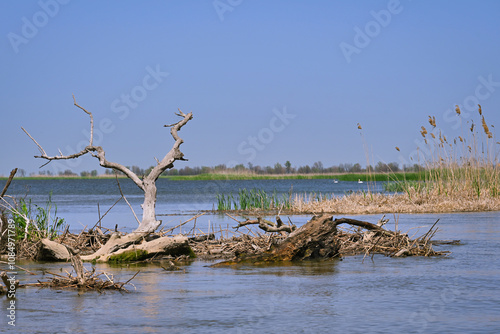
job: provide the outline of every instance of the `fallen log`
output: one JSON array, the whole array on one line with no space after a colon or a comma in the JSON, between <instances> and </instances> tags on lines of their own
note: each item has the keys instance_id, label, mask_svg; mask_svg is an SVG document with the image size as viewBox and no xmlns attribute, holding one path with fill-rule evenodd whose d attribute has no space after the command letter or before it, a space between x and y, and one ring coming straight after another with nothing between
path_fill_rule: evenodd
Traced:
<instances>
[{"instance_id":1,"label":"fallen log","mask_svg":"<svg viewBox=\"0 0 500 334\"><path fill-rule=\"evenodd\" d=\"M110 262L116 262L139 261L157 256L170 255L176 256L185 255L193 256L193 254L188 242L188 238L184 236L178 236L170 237L166 236L147 241L146 237L150 234L142 232L140 233L131 233L123 236L118 233L114 233L110 238L107 243L96 252L92 254L81 257L83 261Z\"/></svg>"},{"instance_id":2,"label":"fallen log","mask_svg":"<svg viewBox=\"0 0 500 334\"><path fill-rule=\"evenodd\" d=\"M407 234L403 234L387 230L381 227L387 220L381 219L378 224L347 218L334 219L331 215L324 214L320 216L315 216L304 225L291 233L282 240L274 239L275 243L255 254L243 253L237 253L233 259L219 263L212 266L222 266L243 263L267 263L316 259L332 259L346 255L367 254L382 254L395 257L408 256L429 256L445 254L447 252L435 252L432 248L429 237L410 239ZM342 224L347 224L365 229L352 233L347 233L336 228Z\"/></svg>"},{"instance_id":3,"label":"fallen log","mask_svg":"<svg viewBox=\"0 0 500 334\"><path fill-rule=\"evenodd\" d=\"M46 239L42 239L40 243L39 250L38 249L36 260L39 261L68 261L70 258L70 254L67 247L57 242Z\"/></svg>"},{"instance_id":4,"label":"fallen log","mask_svg":"<svg viewBox=\"0 0 500 334\"><path fill-rule=\"evenodd\" d=\"M333 222L333 217L328 215L315 216L303 226L291 233L284 241L261 254L248 256L243 254L233 260L225 261L214 266L227 265L244 262L258 263L263 262L274 262L291 261L322 258L323 259L338 257L339 255L340 244L337 239L337 224Z\"/></svg>"}]
</instances>

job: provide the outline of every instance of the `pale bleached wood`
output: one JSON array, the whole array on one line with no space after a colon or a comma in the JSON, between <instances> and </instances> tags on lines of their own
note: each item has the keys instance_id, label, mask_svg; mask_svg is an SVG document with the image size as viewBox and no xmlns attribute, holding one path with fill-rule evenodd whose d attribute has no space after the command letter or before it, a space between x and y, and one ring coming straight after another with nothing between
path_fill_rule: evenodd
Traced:
<instances>
[{"instance_id":1,"label":"pale bleached wood","mask_svg":"<svg viewBox=\"0 0 500 334\"><path fill-rule=\"evenodd\" d=\"M62 154L54 156L49 156L38 142L23 128L22 129L37 146L41 154L34 157L48 160L47 164L54 160L63 160L74 159L89 153L99 160L99 164L103 167L113 169L121 172L133 181L140 189L144 191L144 201L142 205L143 213L142 220L135 232L154 232L162 222L157 220L155 211L157 191L156 185L156 181L161 174L166 170L172 168L175 161L180 160L185 160L184 155L180 150L180 146L184 141L179 137L178 131L193 118L192 112L185 114L180 110L176 115L183 118L176 123L164 126L171 128L170 132L175 142L170 150L161 161L157 161L156 166L142 179L128 168L121 164L114 162L108 161L105 156L105 152L102 147L93 145L94 122L92 113L78 104L73 95L74 105L86 113L90 118L90 133L89 144L79 152L67 155Z\"/></svg>"}]
</instances>

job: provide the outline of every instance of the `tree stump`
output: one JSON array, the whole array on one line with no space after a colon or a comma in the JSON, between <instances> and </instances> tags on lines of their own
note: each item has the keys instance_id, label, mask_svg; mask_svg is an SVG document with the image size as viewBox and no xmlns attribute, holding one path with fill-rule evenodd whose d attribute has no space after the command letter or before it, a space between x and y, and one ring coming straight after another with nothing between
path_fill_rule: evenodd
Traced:
<instances>
[{"instance_id":1,"label":"tree stump","mask_svg":"<svg viewBox=\"0 0 500 334\"><path fill-rule=\"evenodd\" d=\"M315 216L304 225L290 234L284 241L277 245L273 246L268 250L261 254L248 256L242 255L233 260L222 262L214 266L221 266L247 262L252 263L267 263L289 261L295 261L313 259L331 259L339 256L340 244L337 237L337 224L331 215L323 215L321 216Z\"/></svg>"}]
</instances>

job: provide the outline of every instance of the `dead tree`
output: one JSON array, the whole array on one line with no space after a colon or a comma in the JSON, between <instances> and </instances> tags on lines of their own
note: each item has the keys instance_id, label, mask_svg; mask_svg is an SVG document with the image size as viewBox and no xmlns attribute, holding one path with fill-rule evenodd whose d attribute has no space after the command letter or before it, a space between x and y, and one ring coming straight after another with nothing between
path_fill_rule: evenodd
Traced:
<instances>
[{"instance_id":1,"label":"dead tree","mask_svg":"<svg viewBox=\"0 0 500 334\"><path fill-rule=\"evenodd\" d=\"M159 177L164 171L173 167L176 160L186 160L183 154L180 150L180 146L183 142L178 133L187 122L193 118L192 112L185 114L180 110L175 114L182 118L178 123L163 126L172 128L169 130L175 142L169 152L160 160L156 159L157 163L148 174L142 178L123 165L115 162L108 161L105 156L105 150L100 146L94 145L93 140L94 121L92 113L79 105L73 95L74 105L86 113L90 118L90 135L89 144L78 153L67 155L60 154L55 156L49 156L38 142L23 128L22 129L33 141L37 146L41 154L34 157L48 160L42 167L54 160L65 160L78 158L84 155L89 154L98 159L99 163L102 167L109 168L124 174L134 182L144 193L144 201L142 205L143 214L142 219L135 231L123 237L119 237L120 240L113 239L113 247L104 258L109 257L109 254L142 241L143 237L157 229L162 222L156 219L155 207L156 205L157 191L156 182ZM85 259L95 259L91 255Z\"/></svg>"},{"instance_id":2,"label":"dead tree","mask_svg":"<svg viewBox=\"0 0 500 334\"><path fill-rule=\"evenodd\" d=\"M34 142L42 154L34 157L49 160L42 167L54 160L65 160L78 158L86 154L90 154L99 160L99 164L103 167L113 169L124 174L134 182L144 193L144 201L142 205L143 213L142 220L135 232L154 232L162 222L156 219L155 209L157 192L156 183L159 176L166 170L172 168L175 161L180 160L186 160L179 147L184 142L178 135L178 131L193 117L192 113L184 114L181 110L175 114L183 118L179 122L169 125L163 125L166 127L171 127L171 134L175 141L174 145L161 161L157 161L156 166L142 179L128 168L118 163L109 161L105 157L105 150L100 146L93 145L93 135L94 123L92 113L77 104L73 95L74 105L84 111L90 118L90 137L89 144L80 152L69 155L63 155L60 151L60 155L54 156L49 156L38 142L23 128L22 129Z\"/></svg>"}]
</instances>

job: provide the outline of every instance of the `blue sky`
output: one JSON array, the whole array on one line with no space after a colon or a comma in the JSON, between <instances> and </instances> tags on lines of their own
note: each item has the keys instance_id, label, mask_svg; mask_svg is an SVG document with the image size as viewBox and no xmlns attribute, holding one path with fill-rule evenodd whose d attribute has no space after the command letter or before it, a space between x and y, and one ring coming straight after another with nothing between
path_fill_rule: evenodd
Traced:
<instances>
[{"instance_id":1,"label":"blue sky","mask_svg":"<svg viewBox=\"0 0 500 334\"><path fill-rule=\"evenodd\" d=\"M164 125L176 122L175 110L193 111L194 119L179 133L185 142L181 148L189 162L178 162L175 167L229 164L272 165L290 160L295 167L320 161L326 166L348 162L366 164L366 150L371 162L407 162L421 140L420 125L426 125L428 115L434 115L439 128L449 137L460 135L459 118L453 111L456 104L463 107L462 121L466 122L475 112L475 103L480 102L489 125L500 124L500 1L269 1L251 0L189 1L91 1L65 0L15 1L0 1L0 51L1 57L0 104L2 112L2 136L0 174L7 175L14 166L34 173L44 161L32 157L39 151L19 127L25 127L50 155L74 153L85 144L89 123L88 116L73 106L72 93L80 104L94 114L96 135L94 140L106 150L108 159L127 165L151 166L170 149L173 141ZM49 164L44 170L72 169L76 171L100 169L96 159L89 156L78 161ZM364 144L357 127L358 121L363 127Z\"/></svg>"}]
</instances>

